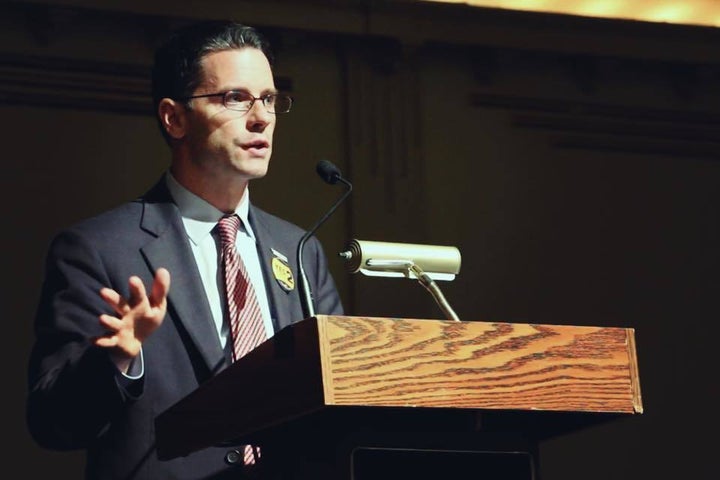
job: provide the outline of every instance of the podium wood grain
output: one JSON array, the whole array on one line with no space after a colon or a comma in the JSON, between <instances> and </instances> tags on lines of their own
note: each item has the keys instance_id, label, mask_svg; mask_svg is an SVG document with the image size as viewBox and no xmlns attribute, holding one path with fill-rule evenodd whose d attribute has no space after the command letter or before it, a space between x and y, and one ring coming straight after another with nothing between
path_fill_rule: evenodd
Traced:
<instances>
[{"instance_id":1,"label":"podium wood grain","mask_svg":"<svg viewBox=\"0 0 720 480\"><path fill-rule=\"evenodd\" d=\"M461 408L640 413L642 409L633 329L575 326L348 317L318 317L325 402L330 405L343 405L445 407Z\"/></svg>"},{"instance_id":2,"label":"podium wood grain","mask_svg":"<svg viewBox=\"0 0 720 480\"><path fill-rule=\"evenodd\" d=\"M325 412L348 411L349 415L329 418L361 418L356 412L465 411L516 413L521 412L567 412L575 414L632 414L643 413L633 328L573 326L492 322L316 315L286 328L159 415L155 421L159 458L173 458L209 446L242 439L263 439L262 434L304 418L313 418L312 428L319 424L313 416Z\"/></svg>"}]
</instances>

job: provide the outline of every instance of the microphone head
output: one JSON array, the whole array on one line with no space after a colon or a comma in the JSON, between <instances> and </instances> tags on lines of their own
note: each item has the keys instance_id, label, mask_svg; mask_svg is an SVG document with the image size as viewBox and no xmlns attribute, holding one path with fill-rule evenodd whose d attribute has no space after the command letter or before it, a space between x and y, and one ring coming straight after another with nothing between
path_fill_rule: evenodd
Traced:
<instances>
[{"instance_id":1,"label":"microphone head","mask_svg":"<svg viewBox=\"0 0 720 480\"><path fill-rule=\"evenodd\" d=\"M322 160L317 163L316 170L318 174L326 183L331 184L336 184L342 177L340 170L334 164L326 160Z\"/></svg>"}]
</instances>

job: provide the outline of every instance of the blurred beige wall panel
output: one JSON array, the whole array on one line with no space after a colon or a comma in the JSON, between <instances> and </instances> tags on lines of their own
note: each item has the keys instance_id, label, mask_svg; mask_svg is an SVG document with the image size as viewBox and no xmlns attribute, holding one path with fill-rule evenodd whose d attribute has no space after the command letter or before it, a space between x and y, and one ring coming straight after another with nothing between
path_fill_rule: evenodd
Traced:
<instances>
[{"instance_id":1,"label":"blurred beige wall panel","mask_svg":"<svg viewBox=\"0 0 720 480\"><path fill-rule=\"evenodd\" d=\"M594 17L626 19L642 21L711 26L720 28L720 0L425 0L447 3L460 3L472 6L555 13Z\"/></svg>"}]
</instances>

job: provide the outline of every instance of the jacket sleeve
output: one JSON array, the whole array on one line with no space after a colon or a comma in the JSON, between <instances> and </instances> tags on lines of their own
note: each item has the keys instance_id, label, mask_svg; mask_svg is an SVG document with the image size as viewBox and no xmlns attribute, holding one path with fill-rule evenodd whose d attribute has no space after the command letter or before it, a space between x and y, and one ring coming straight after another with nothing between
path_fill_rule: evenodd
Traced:
<instances>
[{"instance_id":1,"label":"jacket sleeve","mask_svg":"<svg viewBox=\"0 0 720 480\"><path fill-rule=\"evenodd\" d=\"M107 286L113 288L104 270L101 257L82 234L68 231L59 235L53 240L46 259L45 274L34 324L35 339L28 366L28 392L26 402L26 419L29 431L37 443L46 448L62 450L84 448L103 433L123 405L141 392L137 384L133 385L133 395L128 394L127 386L118 381L120 375L104 349L93 346L93 339L104 332L98 320L101 313L113 313L99 295L100 288Z\"/></svg>"}]
</instances>

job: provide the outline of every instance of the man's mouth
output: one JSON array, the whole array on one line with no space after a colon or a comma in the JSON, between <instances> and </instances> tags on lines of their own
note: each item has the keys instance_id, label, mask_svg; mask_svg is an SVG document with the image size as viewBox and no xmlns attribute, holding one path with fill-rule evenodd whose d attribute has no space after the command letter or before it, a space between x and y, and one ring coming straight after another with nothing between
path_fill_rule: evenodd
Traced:
<instances>
[{"instance_id":1,"label":"man's mouth","mask_svg":"<svg viewBox=\"0 0 720 480\"><path fill-rule=\"evenodd\" d=\"M267 148L269 147L269 143L267 141L263 140L256 140L251 142L250 142L243 145L243 148Z\"/></svg>"},{"instance_id":2,"label":"man's mouth","mask_svg":"<svg viewBox=\"0 0 720 480\"><path fill-rule=\"evenodd\" d=\"M268 150L270 146L269 142L262 140L254 140L256 141L249 142L242 145L242 148L248 152L255 155L264 155Z\"/></svg>"}]
</instances>

